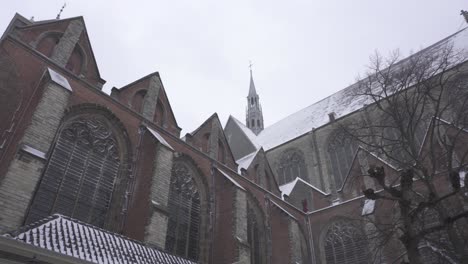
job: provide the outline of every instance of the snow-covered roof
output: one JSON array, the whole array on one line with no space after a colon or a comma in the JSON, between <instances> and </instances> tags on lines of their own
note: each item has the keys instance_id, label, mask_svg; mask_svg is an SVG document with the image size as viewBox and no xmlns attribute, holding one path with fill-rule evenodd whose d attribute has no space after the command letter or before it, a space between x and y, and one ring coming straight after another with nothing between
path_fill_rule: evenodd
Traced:
<instances>
[{"instance_id":1,"label":"snow-covered roof","mask_svg":"<svg viewBox=\"0 0 468 264\"><path fill-rule=\"evenodd\" d=\"M253 133L241 123L240 128L244 127L243 131L253 143L263 147L265 151L275 147L309 132L314 128L319 128L329 122L329 114L333 113L336 118L340 118L356 111L368 104L372 103L369 97L360 97L354 96L355 90L360 84L356 83L346 88L335 93L301 110L286 117L272 125L268 126L257 136ZM450 36L434 44L421 52L429 52L435 50L445 44L452 43L454 50L459 51L461 50L468 51L468 30L465 28Z\"/></svg>"},{"instance_id":2,"label":"snow-covered roof","mask_svg":"<svg viewBox=\"0 0 468 264\"><path fill-rule=\"evenodd\" d=\"M257 136L247 127L241 122L239 120L232 116L229 117L234 121L234 122L242 131L245 135L250 141L254 146L257 150L258 149L261 147L257 142Z\"/></svg>"},{"instance_id":3,"label":"snow-covered roof","mask_svg":"<svg viewBox=\"0 0 468 264\"><path fill-rule=\"evenodd\" d=\"M241 173L241 169L246 169L246 171L251 164L254 159L259 151L259 149L257 149L257 150L237 160L236 162L238 165L238 171L239 175Z\"/></svg>"},{"instance_id":4,"label":"snow-covered roof","mask_svg":"<svg viewBox=\"0 0 468 264\"><path fill-rule=\"evenodd\" d=\"M94 263L115 264L113 263L126 264L140 263L143 264L149 263L186 264L196 263L189 260L152 248L148 247L137 241L125 237L61 215L55 214L55 215L27 226L20 230L18 234L13 237L15 239L31 245Z\"/></svg>"},{"instance_id":5,"label":"snow-covered roof","mask_svg":"<svg viewBox=\"0 0 468 264\"><path fill-rule=\"evenodd\" d=\"M285 196L283 195L288 195L288 197L298 182L302 183L311 188L324 195L328 195L328 194L319 189L315 187L309 183L303 180L302 178L296 177L296 179L288 183L279 186L279 188L282 194L281 197Z\"/></svg>"}]
</instances>

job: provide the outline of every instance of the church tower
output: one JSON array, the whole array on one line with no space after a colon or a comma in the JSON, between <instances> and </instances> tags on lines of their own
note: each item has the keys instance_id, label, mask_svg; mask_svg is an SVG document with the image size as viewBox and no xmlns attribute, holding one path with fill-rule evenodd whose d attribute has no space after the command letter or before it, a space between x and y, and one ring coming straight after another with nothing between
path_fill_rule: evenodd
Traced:
<instances>
[{"instance_id":1,"label":"church tower","mask_svg":"<svg viewBox=\"0 0 468 264\"><path fill-rule=\"evenodd\" d=\"M262 109L259 101L259 97L256 91L253 79L251 65L250 66L250 83L249 92L247 98L247 102L246 123L247 127L252 130L257 136L264 128Z\"/></svg>"}]
</instances>

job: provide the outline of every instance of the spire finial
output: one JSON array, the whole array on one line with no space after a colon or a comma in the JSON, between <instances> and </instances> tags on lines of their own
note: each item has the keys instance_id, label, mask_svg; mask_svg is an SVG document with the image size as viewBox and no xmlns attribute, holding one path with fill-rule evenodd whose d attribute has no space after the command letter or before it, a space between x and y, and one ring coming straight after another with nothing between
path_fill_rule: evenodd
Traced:
<instances>
[{"instance_id":1,"label":"spire finial","mask_svg":"<svg viewBox=\"0 0 468 264\"><path fill-rule=\"evenodd\" d=\"M468 23L468 11L464 10L461 10L460 16L461 15L462 15L467 23Z\"/></svg>"},{"instance_id":2,"label":"spire finial","mask_svg":"<svg viewBox=\"0 0 468 264\"><path fill-rule=\"evenodd\" d=\"M64 4L61 8L59 12L56 17L56 19L60 19L61 14L66 6L66 2L64 2Z\"/></svg>"},{"instance_id":3,"label":"spire finial","mask_svg":"<svg viewBox=\"0 0 468 264\"><path fill-rule=\"evenodd\" d=\"M249 60L249 66L250 72L252 75L252 68L253 64L251 60Z\"/></svg>"}]
</instances>

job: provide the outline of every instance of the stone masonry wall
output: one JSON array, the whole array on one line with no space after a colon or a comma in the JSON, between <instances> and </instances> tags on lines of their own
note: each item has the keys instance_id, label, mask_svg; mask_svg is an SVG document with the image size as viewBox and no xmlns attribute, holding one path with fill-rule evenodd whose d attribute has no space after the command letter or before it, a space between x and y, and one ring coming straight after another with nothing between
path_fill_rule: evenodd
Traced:
<instances>
[{"instance_id":1,"label":"stone masonry wall","mask_svg":"<svg viewBox=\"0 0 468 264\"><path fill-rule=\"evenodd\" d=\"M59 42L54 49L52 53L51 59L58 63L61 66L65 66L67 63L84 29L84 23L80 20L72 20L69 24L66 30L61 38Z\"/></svg>"},{"instance_id":2,"label":"stone masonry wall","mask_svg":"<svg viewBox=\"0 0 468 264\"><path fill-rule=\"evenodd\" d=\"M22 223L35 190L37 184L40 180L41 175L46 162L43 157L35 155L27 154L20 150L10 165L4 179L0 184L0 206L2 213L0 220L0 233L18 228ZM56 134L68 103L68 99L71 92L54 83L47 84L43 95L33 115L31 123L22 139L22 145L25 145L45 154L49 152L54 138Z\"/></svg>"},{"instance_id":3,"label":"stone masonry wall","mask_svg":"<svg viewBox=\"0 0 468 264\"><path fill-rule=\"evenodd\" d=\"M167 229L168 217L166 211L168 203L169 190L170 188L171 172L173 161L173 152L161 144L158 144L156 158L155 156L154 164L153 177L151 185L151 202L153 206L153 210L150 216L149 223L146 228L145 235L145 240L148 244L162 248L165 248L165 242Z\"/></svg>"},{"instance_id":4,"label":"stone masonry wall","mask_svg":"<svg viewBox=\"0 0 468 264\"><path fill-rule=\"evenodd\" d=\"M236 188L235 192L234 203L234 234L233 234L237 241L238 245L238 250L237 263L242 263L246 264L250 263L250 251L247 240L247 199L245 191L240 189Z\"/></svg>"},{"instance_id":5,"label":"stone masonry wall","mask_svg":"<svg viewBox=\"0 0 468 264\"><path fill-rule=\"evenodd\" d=\"M145 118L149 120L153 120L155 114L156 106L160 90L162 86L162 84L158 75L153 75L150 80L147 92L143 100L142 110L142 114Z\"/></svg>"}]
</instances>

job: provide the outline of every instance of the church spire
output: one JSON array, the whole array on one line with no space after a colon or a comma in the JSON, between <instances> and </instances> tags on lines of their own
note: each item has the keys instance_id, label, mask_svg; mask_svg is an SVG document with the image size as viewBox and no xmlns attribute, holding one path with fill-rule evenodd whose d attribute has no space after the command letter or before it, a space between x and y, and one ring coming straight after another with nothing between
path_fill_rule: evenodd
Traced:
<instances>
[{"instance_id":1,"label":"church spire","mask_svg":"<svg viewBox=\"0 0 468 264\"><path fill-rule=\"evenodd\" d=\"M259 96L256 91L255 86L253 79L252 68L252 62L249 66L250 70L250 81L249 92L247 98L247 104L246 123L247 127L251 129L256 135L262 131L264 127L262 109L259 100Z\"/></svg>"}]
</instances>

